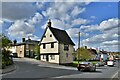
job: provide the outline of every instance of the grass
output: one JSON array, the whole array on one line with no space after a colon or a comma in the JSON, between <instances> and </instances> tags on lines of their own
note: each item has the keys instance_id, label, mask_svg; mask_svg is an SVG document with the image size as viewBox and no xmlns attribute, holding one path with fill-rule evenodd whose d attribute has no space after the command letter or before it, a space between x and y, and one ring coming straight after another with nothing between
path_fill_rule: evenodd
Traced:
<instances>
[{"instance_id":1,"label":"grass","mask_svg":"<svg viewBox=\"0 0 120 80\"><path fill-rule=\"evenodd\" d=\"M94 64L95 64L100 61L89 61L92 62ZM73 64L78 64L78 61L73 61ZM85 61L79 61L80 63Z\"/></svg>"}]
</instances>

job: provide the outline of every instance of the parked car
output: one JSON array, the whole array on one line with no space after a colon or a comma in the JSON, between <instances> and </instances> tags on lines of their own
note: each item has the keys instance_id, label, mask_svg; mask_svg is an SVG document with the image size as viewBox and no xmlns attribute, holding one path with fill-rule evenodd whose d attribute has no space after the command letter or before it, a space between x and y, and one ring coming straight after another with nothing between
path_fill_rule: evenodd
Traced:
<instances>
[{"instance_id":1,"label":"parked car","mask_svg":"<svg viewBox=\"0 0 120 80\"><path fill-rule=\"evenodd\" d=\"M105 64L105 62L97 62L95 65L98 67L106 65Z\"/></svg>"},{"instance_id":2,"label":"parked car","mask_svg":"<svg viewBox=\"0 0 120 80\"><path fill-rule=\"evenodd\" d=\"M113 60L108 60L107 62L107 66L112 66L112 68L115 64L115 61Z\"/></svg>"},{"instance_id":3,"label":"parked car","mask_svg":"<svg viewBox=\"0 0 120 80\"><path fill-rule=\"evenodd\" d=\"M10 56L14 58L18 58L18 57L17 53L11 53Z\"/></svg>"},{"instance_id":4,"label":"parked car","mask_svg":"<svg viewBox=\"0 0 120 80\"><path fill-rule=\"evenodd\" d=\"M95 65L91 62L81 62L80 65L79 63L77 67L78 71L85 70L92 71L96 71L96 65Z\"/></svg>"}]
</instances>

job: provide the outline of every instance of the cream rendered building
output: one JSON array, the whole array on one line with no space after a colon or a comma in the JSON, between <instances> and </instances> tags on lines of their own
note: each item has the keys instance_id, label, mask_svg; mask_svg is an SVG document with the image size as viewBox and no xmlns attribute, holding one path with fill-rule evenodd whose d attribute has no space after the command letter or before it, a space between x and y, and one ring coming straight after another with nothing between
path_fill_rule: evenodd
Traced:
<instances>
[{"instance_id":1,"label":"cream rendered building","mask_svg":"<svg viewBox=\"0 0 120 80\"><path fill-rule=\"evenodd\" d=\"M53 63L63 64L68 63L72 63L73 59L73 55L72 54L74 51L74 45L75 45L66 32L66 31L58 29L51 27L51 22L50 19L43 35L41 39L40 46L40 57L42 61L45 61Z\"/></svg>"}]
</instances>

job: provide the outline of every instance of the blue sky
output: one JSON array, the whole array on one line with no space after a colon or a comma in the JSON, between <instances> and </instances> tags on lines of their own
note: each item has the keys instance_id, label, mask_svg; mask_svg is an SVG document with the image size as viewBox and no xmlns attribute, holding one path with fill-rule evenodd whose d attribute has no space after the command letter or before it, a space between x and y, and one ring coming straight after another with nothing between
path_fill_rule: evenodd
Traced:
<instances>
[{"instance_id":1,"label":"blue sky","mask_svg":"<svg viewBox=\"0 0 120 80\"><path fill-rule=\"evenodd\" d=\"M118 51L118 36L119 38L118 31L118 3L116 2L92 2L88 3L84 2L10 2L12 3L6 2L6 3L2 3L2 17L0 20L0 24L2 24L2 26L1 25L0 29L2 28L2 32L6 35L12 40L17 39L19 43L20 42L22 37L28 38L29 35L31 37L29 38L36 40L40 40L48 21L48 19L51 19L53 28L54 27L57 28L64 30L66 30L69 35L72 39L76 45L75 48L77 48L78 34L79 30L81 32L80 37L81 42L81 46L86 46L94 48L100 48L109 51Z\"/></svg>"}]
</instances>

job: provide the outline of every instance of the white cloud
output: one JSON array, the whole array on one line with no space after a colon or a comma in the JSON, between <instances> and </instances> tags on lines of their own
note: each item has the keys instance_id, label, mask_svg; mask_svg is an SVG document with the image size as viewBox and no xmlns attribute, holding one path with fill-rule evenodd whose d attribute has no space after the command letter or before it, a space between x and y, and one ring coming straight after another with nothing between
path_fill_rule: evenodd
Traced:
<instances>
[{"instance_id":1,"label":"white cloud","mask_svg":"<svg viewBox=\"0 0 120 80\"><path fill-rule=\"evenodd\" d=\"M74 20L73 19L72 24L73 26L77 25L86 24L90 22L90 21L86 19L79 18Z\"/></svg>"},{"instance_id":2,"label":"white cloud","mask_svg":"<svg viewBox=\"0 0 120 80\"><path fill-rule=\"evenodd\" d=\"M118 27L118 18L113 18L111 19L106 20L102 22L101 22L98 28L99 29L103 31L110 30L114 28Z\"/></svg>"},{"instance_id":3,"label":"white cloud","mask_svg":"<svg viewBox=\"0 0 120 80\"><path fill-rule=\"evenodd\" d=\"M76 16L85 11L85 8L80 8L77 6L76 5L71 13L72 16Z\"/></svg>"},{"instance_id":4,"label":"white cloud","mask_svg":"<svg viewBox=\"0 0 120 80\"><path fill-rule=\"evenodd\" d=\"M39 22L43 19L43 17L40 13L36 12L34 16L30 19L27 21L31 24L35 24Z\"/></svg>"},{"instance_id":5,"label":"white cloud","mask_svg":"<svg viewBox=\"0 0 120 80\"><path fill-rule=\"evenodd\" d=\"M74 38L78 38L78 32L81 30L78 28L70 28L66 30L70 37ZM89 34L82 32L80 34L81 37L87 37Z\"/></svg>"},{"instance_id":6,"label":"white cloud","mask_svg":"<svg viewBox=\"0 0 120 80\"><path fill-rule=\"evenodd\" d=\"M92 31L97 30L98 26L99 25L91 25L83 26L84 25L80 26L80 30L85 32L89 32Z\"/></svg>"},{"instance_id":7,"label":"white cloud","mask_svg":"<svg viewBox=\"0 0 120 80\"><path fill-rule=\"evenodd\" d=\"M102 45L120 45L120 42L117 40L111 40L113 41L108 41L102 42Z\"/></svg>"},{"instance_id":8,"label":"white cloud","mask_svg":"<svg viewBox=\"0 0 120 80\"><path fill-rule=\"evenodd\" d=\"M71 26L71 25L63 23L65 22L57 19L51 19L52 25L52 27L64 30L70 28ZM46 23L40 28L45 29L47 27L47 23L49 21L46 21Z\"/></svg>"},{"instance_id":9,"label":"white cloud","mask_svg":"<svg viewBox=\"0 0 120 80\"><path fill-rule=\"evenodd\" d=\"M21 37L27 37L27 34L31 34L34 33L35 30L33 25L31 25L23 20L18 20L14 22L15 23L11 25L8 29L9 30L7 30L9 35L12 36L20 38Z\"/></svg>"},{"instance_id":10,"label":"white cloud","mask_svg":"<svg viewBox=\"0 0 120 80\"><path fill-rule=\"evenodd\" d=\"M28 39L28 37L32 40L35 40L40 41L40 37L37 36L32 34L27 34L27 36L29 36L25 39Z\"/></svg>"},{"instance_id":11,"label":"white cloud","mask_svg":"<svg viewBox=\"0 0 120 80\"><path fill-rule=\"evenodd\" d=\"M118 28L118 19L116 18L111 18L113 19L109 19L101 22L101 23L97 25L93 25L81 26L80 28L84 30L85 32L98 30L101 31L105 32L111 30L115 28Z\"/></svg>"},{"instance_id":12,"label":"white cloud","mask_svg":"<svg viewBox=\"0 0 120 80\"><path fill-rule=\"evenodd\" d=\"M7 2L3 2L2 5L2 18L8 19L14 21L14 20L23 19L29 18L31 16L36 12L36 8L30 1L29 3L21 2L17 3L19 2L10 2L12 3Z\"/></svg>"}]
</instances>

